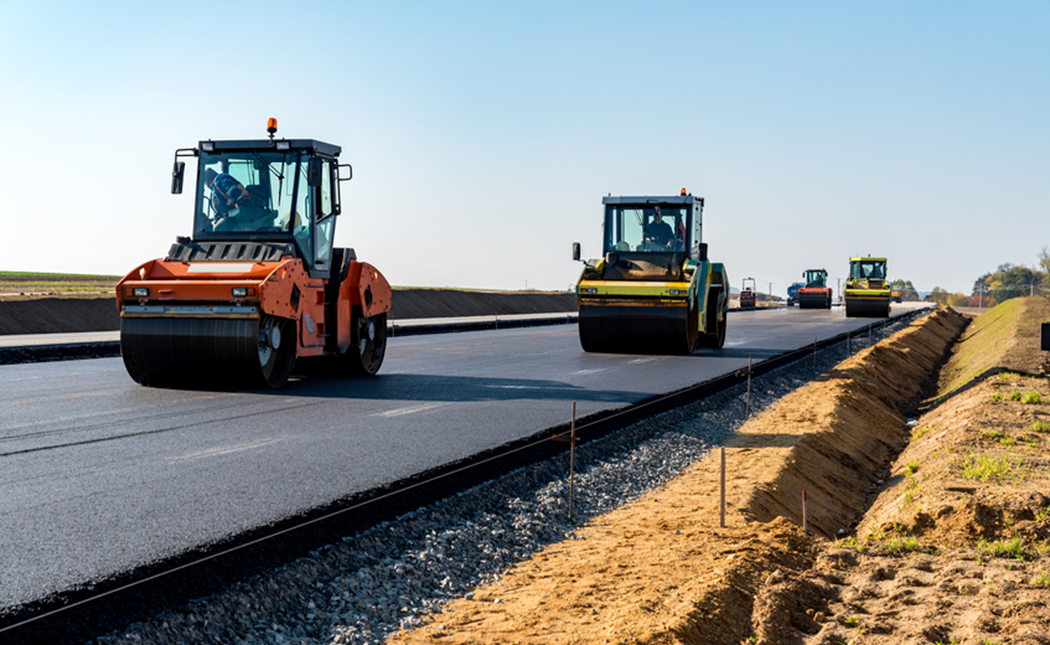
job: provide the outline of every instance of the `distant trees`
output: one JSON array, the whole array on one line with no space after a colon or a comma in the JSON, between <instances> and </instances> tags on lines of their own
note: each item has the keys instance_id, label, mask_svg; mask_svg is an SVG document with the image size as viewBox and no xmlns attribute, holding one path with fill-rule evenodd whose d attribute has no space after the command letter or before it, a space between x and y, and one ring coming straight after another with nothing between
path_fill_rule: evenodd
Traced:
<instances>
[{"instance_id":1,"label":"distant trees","mask_svg":"<svg viewBox=\"0 0 1050 645\"><path fill-rule=\"evenodd\" d=\"M1000 264L994 272L985 273L974 282L972 293L969 298L971 306L992 306L1013 298L1035 295L1047 295L1050 291L1050 247L1044 246L1037 256L1038 265L1034 267L1009 263ZM945 300L951 299L945 296Z\"/></svg>"}]
</instances>

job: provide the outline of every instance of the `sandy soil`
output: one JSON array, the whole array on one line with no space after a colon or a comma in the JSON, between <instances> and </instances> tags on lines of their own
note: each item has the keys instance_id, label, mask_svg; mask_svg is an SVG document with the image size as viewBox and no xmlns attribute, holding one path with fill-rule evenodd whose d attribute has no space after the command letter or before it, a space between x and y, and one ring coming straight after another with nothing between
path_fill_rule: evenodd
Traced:
<instances>
[{"instance_id":1,"label":"sandy soil","mask_svg":"<svg viewBox=\"0 0 1050 645\"><path fill-rule=\"evenodd\" d=\"M1049 643L1050 561L1048 557L1050 432L1031 429L1046 417L1050 385L1024 330L1011 329L1011 338L1020 338L997 355L1001 364L1027 357L1023 376L988 375L947 397L929 378L969 319L942 308L936 314L849 360L748 422L727 446L727 527L719 523L720 454L714 454L657 492L579 528L576 539L556 544L508 571L501 579L450 605L421 628L390 639L395 644L438 643L975 643ZM1001 477L983 481L962 475L978 444L1015 460ZM1041 392L1042 405L1008 400L1013 390ZM801 531L803 490L806 494L806 534ZM928 410L919 417L917 406L925 397ZM1026 316L1050 316L1033 309Z\"/></svg>"}]
</instances>

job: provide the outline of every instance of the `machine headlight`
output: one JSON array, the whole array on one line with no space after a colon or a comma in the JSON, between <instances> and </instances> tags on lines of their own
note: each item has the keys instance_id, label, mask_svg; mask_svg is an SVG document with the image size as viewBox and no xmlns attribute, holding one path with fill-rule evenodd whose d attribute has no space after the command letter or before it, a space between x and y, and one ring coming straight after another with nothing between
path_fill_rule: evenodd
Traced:
<instances>
[{"instance_id":1,"label":"machine headlight","mask_svg":"<svg viewBox=\"0 0 1050 645\"><path fill-rule=\"evenodd\" d=\"M286 151L290 149L290 141L276 141L276 149L279 151Z\"/></svg>"},{"instance_id":2,"label":"machine headlight","mask_svg":"<svg viewBox=\"0 0 1050 645\"><path fill-rule=\"evenodd\" d=\"M232 287L232 293L233 297L243 297L247 296L247 287Z\"/></svg>"},{"instance_id":3,"label":"machine headlight","mask_svg":"<svg viewBox=\"0 0 1050 645\"><path fill-rule=\"evenodd\" d=\"M597 292L597 288L593 287L589 287L587 288L583 288L582 291L583 293L592 294L596 294Z\"/></svg>"},{"instance_id":4,"label":"machine headlight","mask_svg":"<svg viewBox=\"0 0 1050 645\"><path fill-rule=\"evenodd\" d=\"M201 142L201 150L204 151L210 152L214 151L214 143L209 141L210 142Z\"/></svg>"},{"instance_id":5,"label":"machine headlight","mask_svg":"<svg viewBox=\"0 0 1050 645\"><path fill-rule=\"evenodd\" d=\"M669 289L669 295L673 296L682 295L682 292L678 289Z\"/></svg>"},{"instance_id":6,"label":"machine headlight","mask_svg":"<svg viewBox=\"0 0 1050 645\"><path fill-rule=\"evenodd\" d=\"M141 298L145 298L149 296L149 289L144 287L137 287L133 289L133 296Z\"/></svg>"}]
</instances>

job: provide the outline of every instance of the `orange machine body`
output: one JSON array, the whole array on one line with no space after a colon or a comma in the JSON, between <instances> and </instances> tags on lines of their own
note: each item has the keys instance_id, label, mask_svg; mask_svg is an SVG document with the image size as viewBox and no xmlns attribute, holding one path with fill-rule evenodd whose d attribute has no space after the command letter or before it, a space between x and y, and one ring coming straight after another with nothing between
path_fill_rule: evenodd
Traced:
<instances>
[{"instance_id":1,"label":"orange machine body","mask_svg":"<svg viewBox=\"0 0 1050 645\"><path fill-rule=\"evenodd\" d=\"M391 289L385 277L371 264L350 260L346 279L340 283L337 299L331 303L326 302L326 280L309 277L300 259L287 257L275 262L174 262L161 259L152 260L137 267L121 280L116 287L118 312L122 318L258 318L263 314L296 321L297 357L323 356L328 335L334 332L339 354L346 352L351 342L351 313L355 307L367 318L389 311L391 304ZM325 310L327 304L337 308L336 329L327 329Z\"/></svg>"}]
</instances>

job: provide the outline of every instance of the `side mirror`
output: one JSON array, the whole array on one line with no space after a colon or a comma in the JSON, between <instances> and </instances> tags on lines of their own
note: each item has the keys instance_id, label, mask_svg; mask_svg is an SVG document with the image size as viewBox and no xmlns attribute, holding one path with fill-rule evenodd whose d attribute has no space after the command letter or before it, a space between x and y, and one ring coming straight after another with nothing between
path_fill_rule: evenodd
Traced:
<instances>
[{"instance_id":1,"label":"side mirror","mask_svg":"<svg viewBox=\"0 0 1050 645\"><path fill-rule=\"evenodd\" d=\"M182 194L185 170L185 162L175 161L172 174L171 193L174 194Z\"/></svg>"},{"instance_id":2,"label":"side mirror","mask_svg":"<svg viewBox=\"0 0 1050 645\"><path fill-rule=\"evenodd\" d=\"M352 179L353 175L353 170L351 164L342 164L337 167L338 169L338 181L348 181ZM345 177L344 174L344 168L345 170Z\"/></svg>"},{"instance_id":3,"label":"side mirror","mask_svg":"<svg viewBox=\"0 0 1050 645\"><path fill-rule=\"evenodd\" d=\"M707 243L700 243L698 249L699 250L698 255L700 261L708 261L708 247Z\"/></svg>"},{"instance_id":4,"label":"side mirror","mask_svg":"<svg viewBox=\"0 0 1050 645\"><path fill-rule=\"evenodd\" d=\"M581 255L581 250L580 243L574 242L572 246L572 257L573 261L580 261Z\"/></svg>"},{"instance_id":5,"label":"side mirror","mask_svg":"<svg viewBox=\"0 0 1050 645\"><path fill-rule=\"evenodd\" d=\"M317 187L321 186L322 176L322 159L314 157L309 159L308 166L308 185L312 187Z\"/></svg>"}]
</instances>

